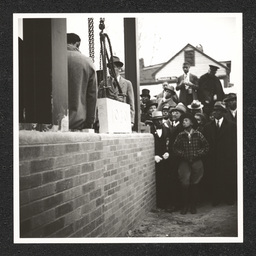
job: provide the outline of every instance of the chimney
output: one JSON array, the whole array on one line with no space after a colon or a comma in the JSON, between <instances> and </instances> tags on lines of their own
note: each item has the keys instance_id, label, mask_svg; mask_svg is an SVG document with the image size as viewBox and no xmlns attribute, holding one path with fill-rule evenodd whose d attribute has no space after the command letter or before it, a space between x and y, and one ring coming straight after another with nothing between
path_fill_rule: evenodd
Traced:
<instances>
[{"instance_id":1,"label":"chimney","mask_svg":"<svg viewBox=\"0 0 256 256\"><path fill-rule=\"evenodd\" d=\"M203 46L200 44L199 43L196 47L199 51L203 52Z\"/></svg>"},{"instance_id":2,"label":"chimney","mask_svg":"<svg viewBox=\"0 0 256 256\"><path fill-rule=\"evenodd\" d=\"M139 60L139 65L140 69L143 69L144 67L144 59L142 58L140 59Z\"/></svg>"}]
</instances>

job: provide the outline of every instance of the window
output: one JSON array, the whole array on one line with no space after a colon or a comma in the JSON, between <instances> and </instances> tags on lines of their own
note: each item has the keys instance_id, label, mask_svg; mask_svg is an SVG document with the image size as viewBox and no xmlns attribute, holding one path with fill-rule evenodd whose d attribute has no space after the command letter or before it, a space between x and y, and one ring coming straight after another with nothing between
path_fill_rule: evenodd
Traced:
<instances>
[{"instance_id":1,"label":"window","mask_svg":"<svg viewBox=\"0 0 256 256\"><path fill-rule=\"evenodd\" d=\"M185 61L183 62L188 62L191 66L195 66L195 54L194 50L188 50L187 52L186 50L184 55Z\"/></svg>"}]
</instances>

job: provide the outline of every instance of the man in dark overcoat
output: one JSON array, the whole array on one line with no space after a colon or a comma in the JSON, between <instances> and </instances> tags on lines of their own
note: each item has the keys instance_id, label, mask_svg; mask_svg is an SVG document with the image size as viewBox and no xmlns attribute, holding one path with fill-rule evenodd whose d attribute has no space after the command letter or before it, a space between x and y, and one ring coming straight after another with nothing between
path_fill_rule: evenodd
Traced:
<instances>
[{"instance_id":1,"label":"man in dark overcoat","mask_svg":"<svg viewBox=\"0 0 256 256\"><path fill-rule=\"evenodd\" d=\"M227 110L227 112L225 116L227 119L233 122L237 123L237 98L235 93L229 93L224 100L223 100L226 106Z\"/></svg>"},{"instance_id":2,"label":"man in dark overcoat","mask_svg":"<svg viewBox=\"0 0 256 256\"><path fill-rule=\"evenodd\" d=\"M206 178L205 182L207 182L210 191L212 202L214 206L222 202L229 204L232 204L236 201L237 195L237 142L236 127L235 123L228 121L224 116L226 112L225 106L219 101L217 101L214 106L213 111L214 120L207 124L205 126L203 133L208 142L210 146L210 150L208 155L205 160Z\"/></svg>"},{"instance_id":3,"label":"man in dark overcoat","mask_svg":"<svg viewBox=\"0 0 256 256\"><path fill-rule=\"evenodd\" d=\"M216 101L221 101L223 100L225 95L223 90L222 85L219 79L216 75L216 73L219 68L219 67L213 65L209 65L209 71L205 74L200 77L198 83L198 98L200 102L204 105L204 114L205 112L208 116L210 115L214 105Z\"/></svg>"}]
</instances>

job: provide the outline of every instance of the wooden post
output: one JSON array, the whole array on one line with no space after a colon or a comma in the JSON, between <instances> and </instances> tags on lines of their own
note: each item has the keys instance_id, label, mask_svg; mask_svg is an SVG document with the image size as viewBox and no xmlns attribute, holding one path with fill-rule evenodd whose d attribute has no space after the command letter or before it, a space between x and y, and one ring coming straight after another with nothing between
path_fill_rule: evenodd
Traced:
<instances>
[{"instance_id":1,"label":"wooden post","mask_svg":"<svg viewBox=\"0 0 256 256\"><path fill-rule=\"evenodd\" d=\"M64 115L67 115L68 103L68 78L67 55L67 47L66 24L66 19L51 19L51 35L52 41L51 39L52 45L51 44L52 52L52 100L53 98L52 107L52 123L56 125Z\"/></svg>"},{"instance_id":2,"label":"wooden post","mask_svg":"<svg viewBox=\"0 0 256 256\"><path fill-rule=\"evenodd\" d=\"M135 121L133 130L139 132L140 132L141 128L140 121L140 92L139 88L140 84L139 69L139 63L137 45L138 36L137 35L137 19L135 18L124 18L124 36L125 58L125 78L131 81L133 86L135 101Z\"/></svg>"},{"instance_id":3,"label":"wooden post","mask_svg":"<svg viewBox=\"0 0 256 256\"><path fill-rule=\"evenodd\" d=\"M68 104L68 90L67 67L67 53L66 30L66 19L23 19L23 40L22 59L23 61L21 69L22 74L23 94L23 102L24 118L23 122L29 123L50 124L58 124L58 118L62 115L67 114Z\"/></svg>"}]
</instances>

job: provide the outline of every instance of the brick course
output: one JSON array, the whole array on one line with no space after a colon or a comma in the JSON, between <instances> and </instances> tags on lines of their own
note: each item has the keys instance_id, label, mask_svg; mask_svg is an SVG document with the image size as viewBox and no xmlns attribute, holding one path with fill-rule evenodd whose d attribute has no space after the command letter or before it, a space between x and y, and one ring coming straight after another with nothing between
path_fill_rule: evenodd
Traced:
<instances>
[{"instance_id":1,"label":"brick course","mask_svg":"<svg viewBox=\"0 0 256 256\"><path fill-rule=\"evenodd\" d=\"M155 175L154 152L154 141L151 134L118 134L112 135L106 134L64 133L30 133L20 131L19 155L20 159L20 232L21 238L74 237L118 237L126 236L127 231L133 228L155 205Z\"/></svg>"}]
</instances>

